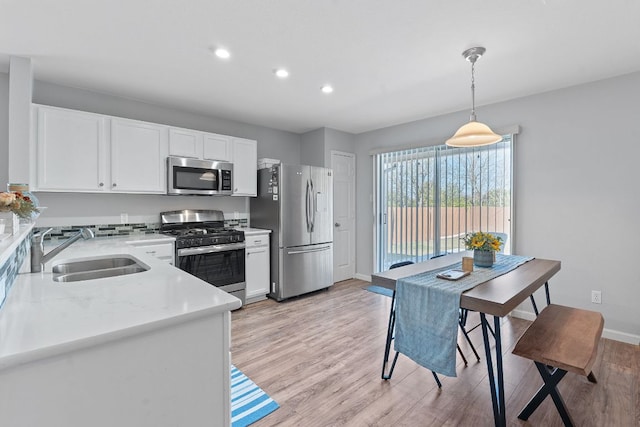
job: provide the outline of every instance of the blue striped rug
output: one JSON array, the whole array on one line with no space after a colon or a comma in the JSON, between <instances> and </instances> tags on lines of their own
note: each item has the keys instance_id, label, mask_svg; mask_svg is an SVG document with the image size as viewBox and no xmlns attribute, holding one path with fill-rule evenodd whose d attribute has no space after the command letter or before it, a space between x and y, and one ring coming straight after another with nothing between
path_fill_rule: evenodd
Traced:
<instances>
[{"instance_id":1,"label":"blue striped rug","mask_svg":"<svg viewBox=\"0 0 640 427\"><path fill-rule=\"evenodd\" d=\"M248 426L269 414L279 408L279 405L272 399L258 386L232 364L231 369L231 417L232 427L243 427Z\"/></svg>"}]
</instances>

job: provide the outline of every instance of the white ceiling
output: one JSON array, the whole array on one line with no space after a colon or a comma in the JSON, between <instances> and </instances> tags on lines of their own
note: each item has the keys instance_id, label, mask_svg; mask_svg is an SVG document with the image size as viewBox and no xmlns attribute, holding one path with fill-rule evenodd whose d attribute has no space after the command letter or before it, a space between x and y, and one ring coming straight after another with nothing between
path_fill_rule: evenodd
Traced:
<instances>
[{"instance_id":1,"label":"white ceiling","mask_svg":"<svg viewBox=\"0 0 640 427\"><path fill-rule=\"evenodd\" d=\"M356 133L470 108L470 64L461 57L462 50L479 45L487 47L487 54L476 64L476 101L479 106L640 70L640 0L629 0L283 0L0 0L0 71L8 72L9 55L32 57L35 79L136 99L218 117L297 132L326 127ZM227 46L233 57L223 62L211 53L212 46ZM287 80L278 80L272 70L282 65L292 73ZM319 91L324 83L331 83L336 91L328 96Z\"/></svg>"}]
</instances>

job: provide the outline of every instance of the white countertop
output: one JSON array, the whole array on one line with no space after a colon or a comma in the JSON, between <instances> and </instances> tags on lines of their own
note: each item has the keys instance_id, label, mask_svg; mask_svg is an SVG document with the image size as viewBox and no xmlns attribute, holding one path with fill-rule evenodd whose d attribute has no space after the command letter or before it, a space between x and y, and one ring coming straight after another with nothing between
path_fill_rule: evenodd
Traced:
<instances>
[{"instance_id":1,"label":"white countertop","mask_svg":"<svg viewBox=\"0 0 640 427\"><path fill-rule=\"evenodd\" d=\"M0 369L106 342L115 339L136 334L199 317L235 309L241 306L241 301L209 284L143 252L127 243L144 240L162 240L173 241L171 237L159 235L146 235L94 239L76 242L45 265L43 272L19 274L0 312ZM151 269L147 271L123 276L77 282L59 283L52 280L51 267L61 262L116 254L134 256Z\"/></svg>"},{"instance_id":2,"label":"white countertop","mask_svg":"<svg viewBox=\"0 0 640 427\"><path fill-rule=\"evenodd\" d=\"M266 229L253 228L249 227L241 228L243 227L239 227L235 229L242 231L247 235L252 235L270 233L272 232L272 230Z\"/></svg>"}]
</instances>

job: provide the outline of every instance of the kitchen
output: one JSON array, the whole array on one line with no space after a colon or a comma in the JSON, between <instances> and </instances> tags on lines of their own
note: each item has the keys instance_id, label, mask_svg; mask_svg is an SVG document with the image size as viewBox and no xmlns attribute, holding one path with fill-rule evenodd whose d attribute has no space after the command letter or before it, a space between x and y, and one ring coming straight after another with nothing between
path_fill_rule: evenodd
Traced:
<instances>
[{"instance_id":1,"label":"kitchen","mask_svg":"<svg viewBox=\"0 0 640 427\"><path fill-rule=\"evenodd\" d=\"M611 218L611 208L593 201L614 199L618 208L615 221L608 223L609 235L615 235L618 255L603 253L600 265L632 265L633 241L624 237L632 233L637 202L624 194L634 194L635 186L628 176L639 148L631 143L635 138L624 125L633 122L637 114L638 74L633 67L628 67L629 74L613 76L594 82L576 78L573 87L562 89L549 86L550 91L507 101L499 100L479 108L479 116L486 122L507 127L517 122L523 129L518 141L518 220L515 224L519 250L563 261L563 273L554 281L560 285L553 291L558 300L574 305L592 306L585 296L595 286L601 286L604 295L602 307L613 339L637 343L638 325L632 301L639 299L637 288L625 284L635 283L635 278L626 270L610 273L593 261L592 252L577 241L594 225L593 218ZM408 146L420 141L432 141L444 139L467 118L466 97L451 113L411 122L426 116L416 116L396 123L406 123L392 127L390 123L365 131L341 131L339 126L304 129L298 132L255 124L239 115L235 119L212 113L195 112L181 104L170 105L136 100L120 95L78 88L72 83L55 83L36 77L32 99L34 103L115 116L258 141L256 158L274 158L288 164L311 164L317 166L329 166L331 149L356 154L356 171L357 241L355 278L366 279L373 273L371 199L373 193L371 151L379 147ZM158 223L158 212L185 209L184 198L147 194L141 195L37 192L41 205L48 207L37 224L42 227L93 224L122 224L122 214L126 214L128 223ZM221 209L229 221L250 221L250 197L222 196L214 199L189 197L189 209ZM8 128L9 76L3 72L0 76L1 86L2 129ZM452 66L462 68L460 83L447 85L452 89L468 90L467 64L458 64L460 46L455 45ZM563 201L592 215L576 217L561 209L545 209L550 205L563 206ZM481 67L484 73L478 83L484 100L491 95L487 85L492 73ZM586 168L611 170L595 183L581 172ZM594 148L601 146L603 141L616 141L616 149L609 158ZM8 160L0 163L0 181L8 183L11 166ZM10 144L4 136L0 158L9 159ZM497 58L496 47L489 46L488 58ZM252 371L246 372L258 383L261 374ZM545 243L557 236L564 236L551 247ZM585 118L598 118L587 126L583 123ZM569 231L566 224L574 224Z\"/></svg>"}]
</instances>

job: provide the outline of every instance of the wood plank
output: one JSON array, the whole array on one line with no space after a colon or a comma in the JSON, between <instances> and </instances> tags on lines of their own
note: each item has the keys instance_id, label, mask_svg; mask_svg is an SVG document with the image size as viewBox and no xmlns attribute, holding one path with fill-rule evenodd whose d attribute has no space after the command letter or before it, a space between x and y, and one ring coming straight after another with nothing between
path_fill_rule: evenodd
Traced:
<instances>
[{"instance_id":1,"label":"wood plank","mask_svg":"<svg viewBox=\"0 0 640 427\"><path fill-rule=\"evenodd\" d=\"M542 311L520 339L513 350L513 354L581 375L587 376L590 372L596 358L599 341L603 330L604 320L600 313L566 306L551 304Z\"/></svg>"},{"instance_id":2,"label":"wood plank","mask_svg":"<svg viewBox=\"0 0 640 427\"><path fill-rule=\"evenodd\" d=\"M380 380L380 375L389 308L390 298L363 290L369 283L358 280L348 280L334 285L329 289L281 303L269 300L252 304L232 313L232 362L277 401L280 408L251 427L290 426L436 426L453 425L494 426L485 361L477 362L471 357L467 368L458 360L456 378L441 376L443 388L438 391L430 372L401 355L391 381ZM640 373L636 365L640 360L640 347L601 338L599 354L593 366L599 384L591 384L583 376L569 375L558 386L577 424L586 426L607 425L626 426L639 425ZM511 354L512 347L531 322L508 316L502 319L507 425L523 426L516 416L543 381L529 360ZM564 425L549 398L530 418L530 424L554 427ZM477 329L471 333L475 347L482 348L481 330ZM472 312L471 324L477 322L478 314ZM463 346L467 356L471 352Z\"/></svg>"},{"instance_id":3,"label":"wood plank","mask_svg":"<svg viewBox=\"0 0 640 427\"><path fill-rule=\"evenodd\" d=\"M501 317L507 315L532 294L561 269L560 261L533 258L534 259L503 275L488 281L462 294L460 303L460 307ZM471 256L472 252L466 251L445 256L372 275L372 284L395 290L395 282L400 279L450 265L460 261L463 256Z\"/></svg>"}]
</instances>

